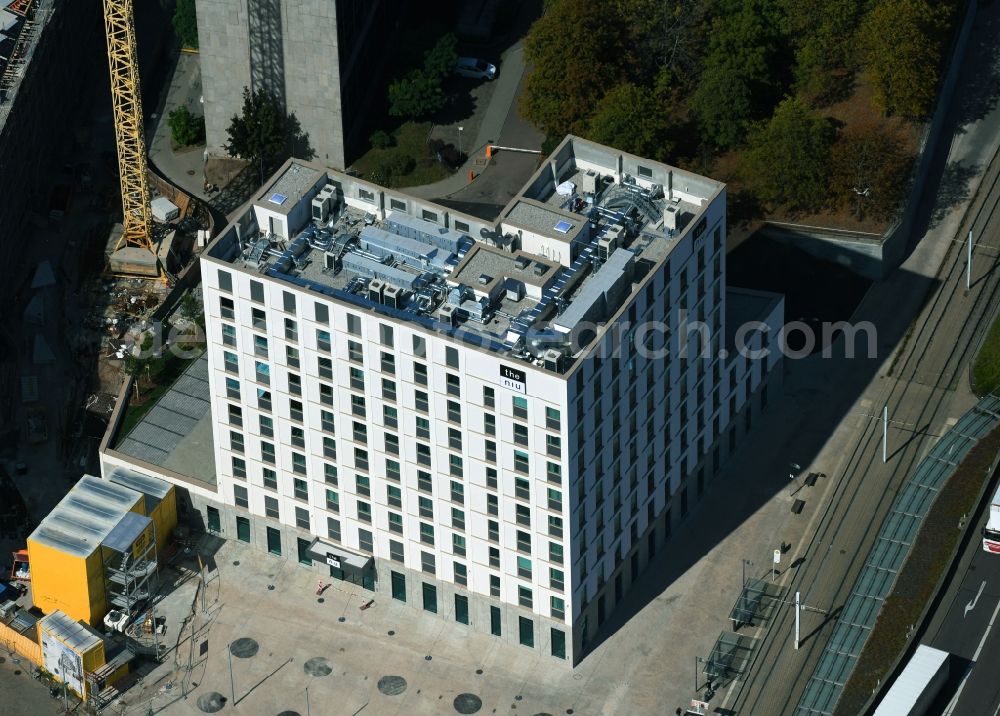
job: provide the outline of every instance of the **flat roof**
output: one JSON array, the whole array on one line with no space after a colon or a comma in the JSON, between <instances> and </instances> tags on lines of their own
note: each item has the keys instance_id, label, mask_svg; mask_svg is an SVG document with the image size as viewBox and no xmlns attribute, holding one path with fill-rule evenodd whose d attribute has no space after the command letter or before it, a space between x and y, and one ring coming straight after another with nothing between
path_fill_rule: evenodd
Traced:
<instances>
[{"instance_id":1,"label":"flat roof","mask_svg":"<svg viewBox=\"0 0 1000 716\"><path fill-rule=\"evenodd\" d=\"M152 522L149 517L133 512L127 512L119 521L103 541L101 545L121 553L127 552L141 535L148 529Z\"/></svg>"},{"instance_id":2,"label":"flat roof","mask_svg":"<svg viewBox=\"0 0 1000 716\"><path fill-rule=\"evenodd\" d=\"M130 431L115 445L114 450L154 466L160 466L214 489L217 485L216 478L209 395L207 355L203 354L191 364L170 388Z\"/></svg>"},{"instance_id":3,"label":"flat roof","mask_svg":"<svg viewBox=\"0 0 1000 716\"><path fill-rule=\"evenodd\" d=\"M535 203L530 200L520 199L507 213L502 221L522 226L540 234L565 241L586 221L585 217L560 210L541 204Z\"/></svg>"},{"instance_id":4,"label":"flat roof","mask_svg":"<svg viewBox=\"0 0 1000 716\"><path fill-rule=\"evenodd\" d=\"M297 161L293 161L269 184L259 192L254 203L277 213L288 214L297 204L311 187L318 182L323 174L321 170Z\"/></svg>"},{"instance_id":5,"label":"flat roof","mask_svg":"<svg viewBox=\"0 0 1000 716\"><path fill-rule=\"evenodd\" d=\"M56 610L39 620L38 626L41 631L47 632L78 654L84 654L95 648L103 642L102 638L98 635L86 624L76 621L60 610Z\"/></svg>"},{"instance_id":6,"label":"flat roof","mask_svg":"<svg viewBox=\"0 0 1000 716\"><path fill-rule=\"evenodd\" d=\"M142 496L138 492L89 475L84 475L42 521L30 536L29 540L78 557L87 557L96 550Z\"/></svg>"}]
</instances>

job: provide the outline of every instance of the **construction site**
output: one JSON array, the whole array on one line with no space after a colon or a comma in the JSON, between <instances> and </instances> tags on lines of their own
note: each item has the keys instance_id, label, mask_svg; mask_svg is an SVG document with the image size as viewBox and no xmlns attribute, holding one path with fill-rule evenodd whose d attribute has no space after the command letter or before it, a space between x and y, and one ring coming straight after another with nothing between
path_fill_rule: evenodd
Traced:
<instances>
[{"instance_id":1,"label":"construction site","mask_svg":"<svg viewBox=\"0 0 1000 716\"><path fill-rule=\"evenodd\" d=\"M206 205L171 184L147 164L145 126L157 113L175 46L172 34L163 32L173 8L172 0L141 4L135 17L132 0L89 3L60 0L0 0L0 167L0 192L0 260L5 269L0 296L8 310L0 335L0 579L21 586L21 593L0 598L0 623L12 636L3 642L12 654L19 643L28 649L34 675L53 671L49 646L57 642L82 659L78 671L107 682L126 661L105 656L103 639L79 632L78 619L100 625L104 616L65 615L65 604L33 602L31 570L28 541L68 491L78 490L80 476L97 470L96 453L109 416L127 377L136 376L136 401L141 403L145 385L173 363L163 357L170 326L182 326L193 336L197 334L197 255L209 238L214 219ZM152 540L161 559L174 525ZM81 697L90 692L82 683L63 680ZM129 518L134 538L146 534L135 518ZM135 619L138 607L130 602L124 608ZM92 657L100 641L102 658ZM106 605L122 608L109 598Z\"/></svg>"}]
</instances>

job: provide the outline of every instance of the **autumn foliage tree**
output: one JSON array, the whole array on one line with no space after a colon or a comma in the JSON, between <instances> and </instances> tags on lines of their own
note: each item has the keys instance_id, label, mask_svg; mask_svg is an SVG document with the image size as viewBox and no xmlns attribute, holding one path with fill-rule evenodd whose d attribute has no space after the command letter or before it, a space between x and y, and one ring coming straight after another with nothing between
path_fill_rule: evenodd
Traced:
<instances>
[{"instance_id":1,"label":"autumn foliage tree","mask_svg":"<svg viewBox=\"0 0 1000 716\"><path fill-rule=\"evenodd\" d=\"M587 133L588 138L630 153L659 160L666 160L671 150L669 115L663 99L652 92L629 82L624 82L607 93L598 104Z\"/></svg>"},{"instance_id":2,"label":"autumn foliage tree","mask_svg":"<svg viewBox=\"0 0 1000 716\"><path fill-rule=\"evenodd\" d=\"M864 69L873 81L877 106L886 113L910 117L921 117L927 114L936 96L942 48L942 39L949 27L953 8L946 2L930 2L926 0L879 0L865 18L860 29L858 39Z\"/></svg>"},{"instance_id":3,"label":"autumn foliage tree","mask_svg":"<svg viewBox=\"0 0 1000 716\"><path fill-rule=\"evenodd\" d=\"M830 195L834 202L843 207L849 207L859 220L869 215L879 219L888 219L895 212L904 193L913 159L905 148L898 129L894 129L883 122L869 122L846 127L831 151Z\"/></svg>"}]
</instances>

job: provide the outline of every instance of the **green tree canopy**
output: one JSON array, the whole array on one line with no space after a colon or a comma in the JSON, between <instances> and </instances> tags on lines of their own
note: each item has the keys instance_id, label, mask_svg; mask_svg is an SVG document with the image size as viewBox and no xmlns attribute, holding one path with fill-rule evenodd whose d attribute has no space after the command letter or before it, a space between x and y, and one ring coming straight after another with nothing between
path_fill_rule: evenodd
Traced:
<instances>
[{"instance_id":1,"label":"green tree canopy","mask_svg":"<svg viewBox=\"0 0 1000 716\"><path fill-rule=\"evenodd\" d=\"M744 157L744 170L753 191L765 201L786 205L795 210L815 210L824 203L827 189L827 173L834 131L828 120L816 116L800 98L788 97L778 105L769 121L753 129L749 135L747 151Z\"/></svg>"},{"instance_id":2,"label":"green tree canopy","mask_svg":"<svg viewBox=\"0 0 1000 716\"><path fill-rule=\"evenodd\" d=\"M168 123L173 141L180 146L189 146L203 142L205 135L205 125L204 118L193 115L184 104L169 112Z\"/></svg>"},{"instance_id":3,"label":"green tree canopy","mask_svg":"<svg viewBox=\"0 0 1000 716\"><path fill-rule=\"evenodd\" d=\"M855 62L854 42L858 25L862 15L862 0L785 0L785 10L788 20L788 30L794 47L795 59L794 74L796 89L812 101L825 101L834 98L844 87L850 79Z\"/></svg>"},{"instance_id":4,"label":"green tree canopy","mask_svg":"<svg viewBox=\"0 0 1000 716\"><path fill-rule=\"evenodd\" d=\"M598 104L587 134L590 139L640 156L663 160L669 155L672 148L668 132L670 127L668 109L651 91L625 81L607 93Z\"/></svg>"},{"instance_id":5,"label":"green tree canopy","mask_svg":"<svg viewBox=\"0 0 1000 716\"><path fill-rule=\"evenodd\" d=\"M634 63L632 47L614 3L589 0L553 0L543 15L533 24L525 41L525 59L531 70L526 79L521 105L524 116L551 137L561 138L566 133L582 134L596 105L609 90L628 78Z\"/></svg>"},{"instance_id":6,"label":"green tree canopy","mask_svg":"<svg viewBox=\"0 0 1000 716\"><path fill-rule=\"evenodd\" d=\"M225 147L229 155L259 163L263 183L263 166L274 159L287 147L289 136L287 123L277 101L270 93L263 91L255 92L244 86L242 114L233 116L227 132L230 138Z\"/></svg>"},{"instance_id":7,"label":"green tree canopy","mask_svg":"<svg viewBox=\"0 0 1000 716\"><path fill-rule=\"evenodd\" d=\"M832 198L842 206L849 206L860 220L867 214L883 220L891 217L897 209L906 189L912 158L906 151L898 133L883 123L870 122L847 126L832 149L830 188Z\"/></svg>"},{"instance_id":8,"label":"green tree canopy","mask_svg":"<svg viewBox=\"0 0 1000 716\"><path fill-rule=\"evenodd\" d=\"M199 48L195 0L177 0L174 14L172 18L172 24L182 46L195 49Z\"/></svg>"},{"instance_id":9,"label":"green tree canopy","mask_svg":"<svg viewBox=\"0 0 1000 716\"><path fill-rule=\"evenodd\" d=\"M690 106L705 137L719 146L730 147L741 143L752 120L768 116L785 82L780 70L785 49L782 31L786 23L778 0L721 0L722 11L714 20L704 69L690 100Z\"/></svg>"},{"instance_id":10,"label":"green tree canopy","mask_svg":"<svg viewBox=\"0 0 1000 716\"><path fill-rule=\"evenodd\" d=\"M445 34L424 54L422 67L410 71L406 76L391 83L388 90L390 115L417 119L431 115L438 111L445 105L447 98L442 88L442 82L454 69L457 59L456 46L457 42L454 34Z\"/></svg>"},{"instance_id":11,"label":"green tree canopy","mask_svg":"<svg viewBox=\"0 0 1000 716\"><path fill-rule=\"evenodd\" d=\"M929 111L936 95L940 64L942 39L949 27L953 8L947 3L932 3L927 0L879 0L864 19L859 32L859 43L863 66L872 79L875 87L875 102L884 112L910 117L922 117Z\"/></svg>"}]
</instances>

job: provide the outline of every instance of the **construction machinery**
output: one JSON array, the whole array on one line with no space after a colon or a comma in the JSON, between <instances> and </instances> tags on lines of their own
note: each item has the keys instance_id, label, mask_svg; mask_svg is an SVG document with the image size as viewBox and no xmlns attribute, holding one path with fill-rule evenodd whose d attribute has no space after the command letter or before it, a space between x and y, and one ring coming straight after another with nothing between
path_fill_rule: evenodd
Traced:
<instances>
[{"instance_id":1,"label":"construction machinery","mask_svg":"<svg viewBox=\"0 0 1000 716\"><path fill-rule=\"evenodd\" d=\"M157 277L161 274L153 244L153 230L147 174L146 152L136 44L133 0L103 0L105 22L123 214L121 233L109 258L112 272L121 274Z\"/></svg>"}]
</instances>

